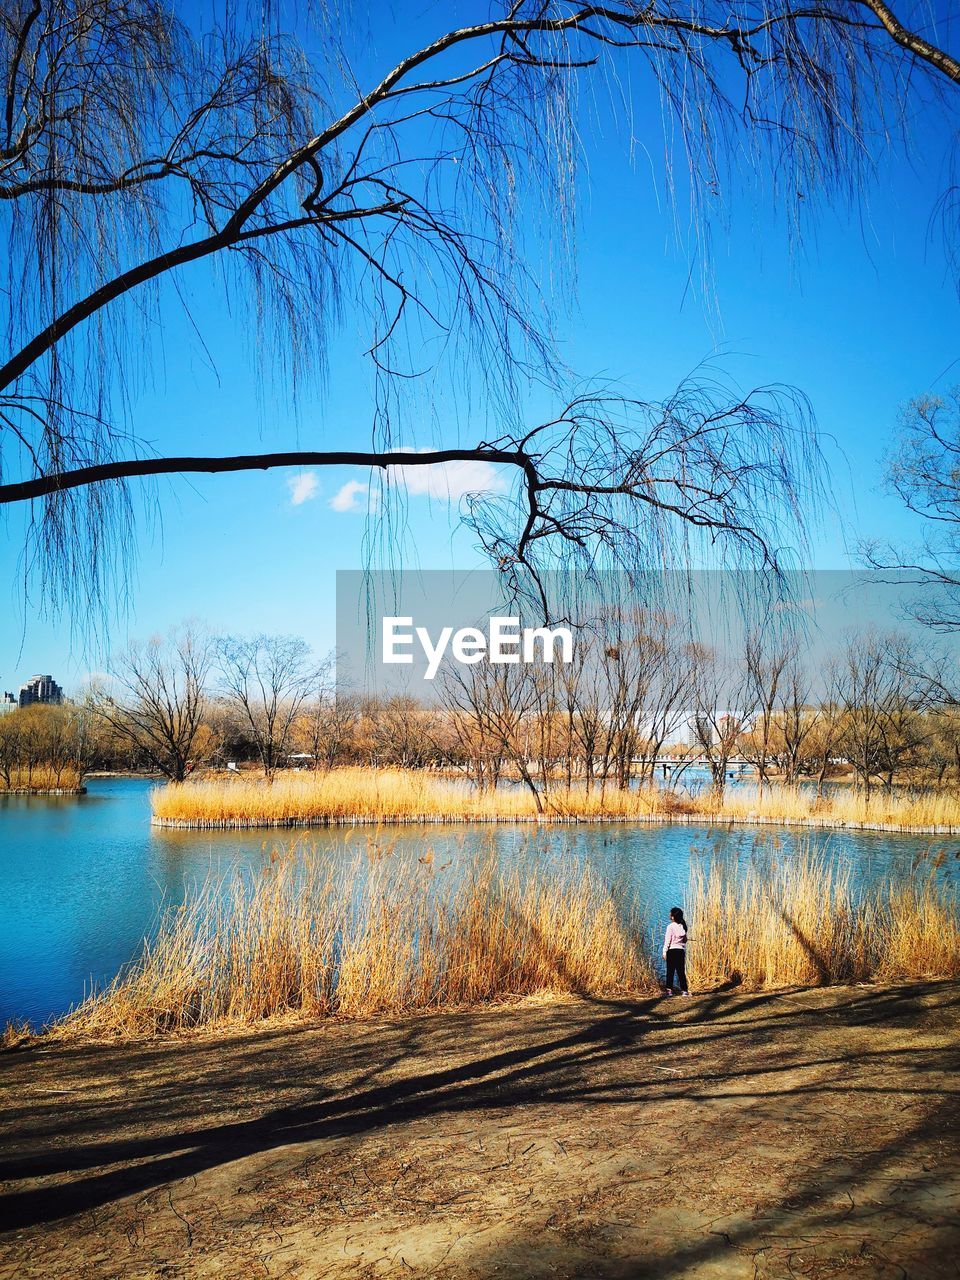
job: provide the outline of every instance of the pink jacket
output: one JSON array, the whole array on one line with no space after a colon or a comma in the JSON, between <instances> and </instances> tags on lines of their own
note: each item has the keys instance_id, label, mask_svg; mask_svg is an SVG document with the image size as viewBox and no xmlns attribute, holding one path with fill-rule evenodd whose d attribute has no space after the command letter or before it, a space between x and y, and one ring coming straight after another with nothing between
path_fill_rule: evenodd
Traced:
<instances>
[{"instance_id":1,"label":"pink jacket","mask_svg":"<svg viewBox=\"0 0 960 1280\"><path fill-rule=\"evenodd\" d=\"M663 949L663 955L665 959L668 949L675 948L680 948L685 949L687 938L687 933L683 926L678 923L671 921L668 925L666 930Z\"/></svg>"}]
</instances>

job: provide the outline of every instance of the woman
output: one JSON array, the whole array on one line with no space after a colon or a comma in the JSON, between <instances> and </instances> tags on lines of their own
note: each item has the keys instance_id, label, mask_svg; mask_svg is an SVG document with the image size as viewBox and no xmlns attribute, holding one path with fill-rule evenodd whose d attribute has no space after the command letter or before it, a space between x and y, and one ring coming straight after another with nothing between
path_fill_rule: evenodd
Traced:
<instances>
[{"instance_id":1,"label":"woman","mask_svg":"<svg viewBox=\"0 0 960 1280\"><path fill-rule=\"evenodd\" d=\"M674 979L678 983L682 996L689 997L685 968L685 954L687 939L687 925L681 908L675 907L670 910L670 921L666 930L662 954L666 964L666 979L664 994L673 995Z\"/></svg>"}]
</instances>

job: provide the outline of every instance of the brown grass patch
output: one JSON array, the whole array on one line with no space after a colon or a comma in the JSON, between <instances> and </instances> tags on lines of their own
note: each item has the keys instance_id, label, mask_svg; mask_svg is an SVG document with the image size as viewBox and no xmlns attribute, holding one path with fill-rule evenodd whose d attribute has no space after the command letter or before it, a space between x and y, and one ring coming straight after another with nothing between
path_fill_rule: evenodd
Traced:
<instances>
[{"instance_id":1,"label":"brown grass patch","mask_svg":"<svg viewBox=\"0 0 960 1280\"><path fill-rule=\"evenodd\" d=\"M490 857L479 862L459 883L449 886L430 870L375 853L333 866L310 853L277 855L261 873L239 872L225 882L211 882L163 919L157 935L129 969L53 1027L54 1036L139 1036L290 1016L367 1018L550 993L573 993L596 998L627 997L656 989L659 962L638 912L584 866L505 871ZM689 970L695 990L733 981L753 988L960 975L957 893L928 869L915 880L890 881L864 894L853 891L849 874L818 852L808 851L739 868L724 860L693 867L685 904L690 925Z\"/></svg>"},{"instance_id":2,"label":"brown grass patch","mask_svg":"<svg viewBox=\"0 0 960 1280\"><path fill-rule=\"evenodd\" d=\"M233 1022L248 1023L293 1013L314 1017L336 1014L361 1018L416 1009L455 1006L530 994L572 992L605 997L654 986L638 919L621 918L613 897L589 871L521 877L484 862L445 900L438 899L432 874L415 874L389 857L368 867L363 859L335 870L308 856L280 856L257 877L239 874L228 885L210 883L185 906L166 915L158 934L132 968L58 1024L56 1034L139 1035Z\"/></svg>"}]
</instances>

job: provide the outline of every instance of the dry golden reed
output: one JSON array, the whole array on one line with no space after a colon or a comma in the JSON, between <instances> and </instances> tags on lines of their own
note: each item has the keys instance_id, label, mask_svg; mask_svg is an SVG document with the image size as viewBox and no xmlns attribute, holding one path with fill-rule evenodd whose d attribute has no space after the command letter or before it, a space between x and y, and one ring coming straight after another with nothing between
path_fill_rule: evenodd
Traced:
<instances>
[{"instance_id":1,"label":"dry golden reed","mask_svg":"<svg viewBox=\"0 0 960 1280\"><path fill-rule=\"evenodd\" d=\"M424 771L347 768L327 772L279 774L272 782L246 778L167 785L152 794L153 819L173 825L222 827L305 825L332 822L400 820L470 821L534 819L537 815L536 801L529 789L517 786L479 792L467 784L443 779ZM683 807L679 800L650 787L631 791L579 787L551 791L541 799L546 814L556 817L640 817Z\"/></svg>"},{"instance_id":2,"label":"dry golden reed","mask_svg":"<svg viewBox=\"0 0 960 1280\"><path fill-rule=\"evenodd\" d=\"M539 993L576 993L597 998L629 997L655 991L658 976L639 916L585 866L506 871L484 858L455 886L442 886L439 872L403 863L388 853L333 866L309 853L278 854L261 873L240 872L226 882L212 882L164 918L156 937L129 969L52 1028L54 1036L144 1036L192 1028L247 1024L283 1016L363 1018L471 1004ZM755 987L960 976L960 938L957 894L929 868L862 895L852 889L849 874L823 853L809 849L778 859L774 856L741 868L728 861L694 862L685 903L690 927L688 969L695 991L735 982Z\"/></svg>"},{"instance_id":3,"label":"dry golden reed","mask_svg":"<svg viewBox=\"0 0 960 1280\"><path fill-rule=\"evenodd\" d=\"M836 788L819 799L814 789L775 785L728 788L721 799L708 792L695 798L650 786L623 791L611 786L553 788L541 797L542 815L529 788L514 786L480 792L467 785L422 771L345 768L328 772L281 774L270 783L246 777L168 785L153 791L153 820L170 826L235 828L385 821L469 822L555 820L594 821L698 820L810 824L814 826L873 826L922 830L960 828L960 794L950 792L874 791L868 802L862 790L855 787Z\"/></svg>"},{"instance_id":4,"label":"dry golden reed","mask_svg":"<svg viewBox=\"0 0 960 1280\"><path fill-rule=\"evenodd\" d=\"M313 1017L337 1014L359 1018L547 992L612 996L654 985L637 919L621 918L614 898L589 871L519 876L482 861L445 899L438 896L433 872L417 872L389 857L368 866L363 859L335 870L309 854L278 857L256 878L240 873L228 884L210 883L184 906L167 914L155 940L146 944L139 960L102 992L94 994L55 1028L58 1035L145 1035L206 1025L252 1022L292 1013Z\"/></svg>"},{"instance_id":5,"label":"dry golden reed","mask_svg":"<svg viewBox=\"0 0 960 1280\"><path fill-rule=\"evenodd\" d=\"M686 910L690 923L689 966L692 982L707 987L735 980L751 987L830 984L857 981L960 977L960 904L952 887L936 878L934 866L916 870L914 879L886 880L882 886L859 894L852 889L850 872L822 852L808 849L742 868L723 860L691 867Z\"/></svg>"},{"instance_id":6,"label":"dry golden reed","mask_svg":"<svg viewBox=\"0 0 960 1280\"><path fill-rule=\"evenodd\" d=\"M82 776L75 766L67 766L57 769L45 763L28 768L14 768L10 771L9 782L0 776L0 793L7 791L76 791L82 784Z\"/></svg>"},{"instance_id":7,"label":"dry golden reed","mask_svg":"<svg viewBox=\"0 0 960 1280\"><path fill-rule=\"evenodd\" d=\"M960 828L960 792L901 788L891 791L873 789L868 799L863 789L855 785L834 786L828 793L818 798L814 787L789 786L773 783L760 790L754 785L727 789L720 803L708 796L701 801L704 809L731 820L737 819L821 823L825 825L877 826L910 829Z\"/></svg>"}]
</instances>

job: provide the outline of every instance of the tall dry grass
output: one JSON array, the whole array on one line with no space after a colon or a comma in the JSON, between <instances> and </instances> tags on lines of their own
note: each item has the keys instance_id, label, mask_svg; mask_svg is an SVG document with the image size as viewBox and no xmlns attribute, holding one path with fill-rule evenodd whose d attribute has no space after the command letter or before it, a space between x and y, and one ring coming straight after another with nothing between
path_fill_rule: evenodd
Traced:
<instances>
[{"instance_id":1,"label":"tall dry grass","mask_svg":"<svg viewBox=\"0 0 960 1280\"><path fill-rule=\"evenodd\" d=\"M31 767L17 768L10 769L9 781L0 775L0 793L18 791L34 791L77 790L83 783L81 772L74 766L67 766L57 769L45 763Z\"/></svg>"},{"instance_id":2,"label":"tall dry grass","mask_svg":"<svg viewBox=\"0 0 960 1280\"><path fill-rule=\"evenodd\" d=\"M168 785L152 793L153 819L173 825L210 826L278 826L358 820L490 821L534 819L538 812L533 794L526 788L510 786L484 792L422 771L345 768L323 773L281 774L270 783L244 778ZM580 788L552 790L541 799L546 813L551 816L592 818L645 816L684 807L682 800L653 788L625 791Z\"/></svg>"},{"instance_id":3,"label":"tall dry grass","mask_svg":"<svg viewBox=\"0 0 960 1280\"><path fill-rule=\"evenodd\" d=\"M229 884L210 883L182 908L167 913L155 940L146 944L139 960L102 992L94 994L55 1028L58 1035L136 1036L232 1022L248 1023L292 1013L313 1017L335 1014L361 1018L410 1010L470 1004L511 996L574 991L601 998L653 986L638 919L621 916L612 896L589 871L521 877L484 862L445 899L438 897L431 873L415 874L391 858L368 867L363 859L335 870L308 856L278 856L258 878L239 873Z\"/></svg>"},{"instance_id":4,"label":"tall dry grass","mask_svg":"<svg viewBox=\"0 0 960 1280\"><path fill-rule=\"evenodd\" d=\"M772 821L814 821L840 825L874 825L910 828L960 827L960 793L907 788L888 791L873 789L868 799L863 789L855 785L836 787L819 799L814 788L771 784L760 790L754 786L726 790L720 803L709 795L702 802L704 810L732 820L762 818Z\"/></svg>"},{"instance_id":5,"label":"tall dry grass","mask_svg":"<svg viewBox=\"0 0 960 1280\"><path fill-rule=\"evenodd\" d=\"M132 1037L294 1016L367 1018L542 993L574 993L597 998L629 996L655 991L658 975L641 918L585 866L507 872L487 858L450 888L431 871L412 868L388 854L332 866L311 854L275 856L263 872L210 883L167 917L134 965L52 1028L55 1037ZM809 849L786 859L757 861L744 868L727 861L694 862L684 906L691 926L687 968L695 990L735 981L751 988L938 977L960 978L960 905L953 889L929 869L862 894L853 890L850 874L821 852Z\"/></svg>"},{"instance_id":6,"label":"tall dry grass","mask_svg":"<svg viewBox=\"0 0 960 1280\"><path fill-rule=\"evenodd\" d=\"M687 900L691 936L689 956L692 981L704 987L735 980L751 987L828 984L842 982L935 977L960 978L960 906L952 886L937 878L933 867L917 870L915 879L894 879L861 894L852 887L850 869L831 860L824 852L808 849L775 861L767 860L744 867L717 861L691 868Z\"/></svg>"},{"instance_id":7,"label":"tall dry grass","mask_svg":"<svg viewBox=\"0 0 960 1280\"><path fill-rule=\"evenodd\" d=\"M818 799L814 789L778 785L726 789L721 800L709 792L695 798L650 786L625 791L578 786L553 789L542 796L542 815L530 790L515 785L484 792L422 771L345 768L323 773L296 773L281 775L268 784L264 780L244 778L167 785L152 793L153 817L160 824L189 827L275 827L347 822L386 821L462 822L527 821L538 819L603 820L694 819L875 826L914 829L960 828L960 794L954 792L874 791L869 801L858 787L844 787Z\"/></svg>"}]
</instances>

